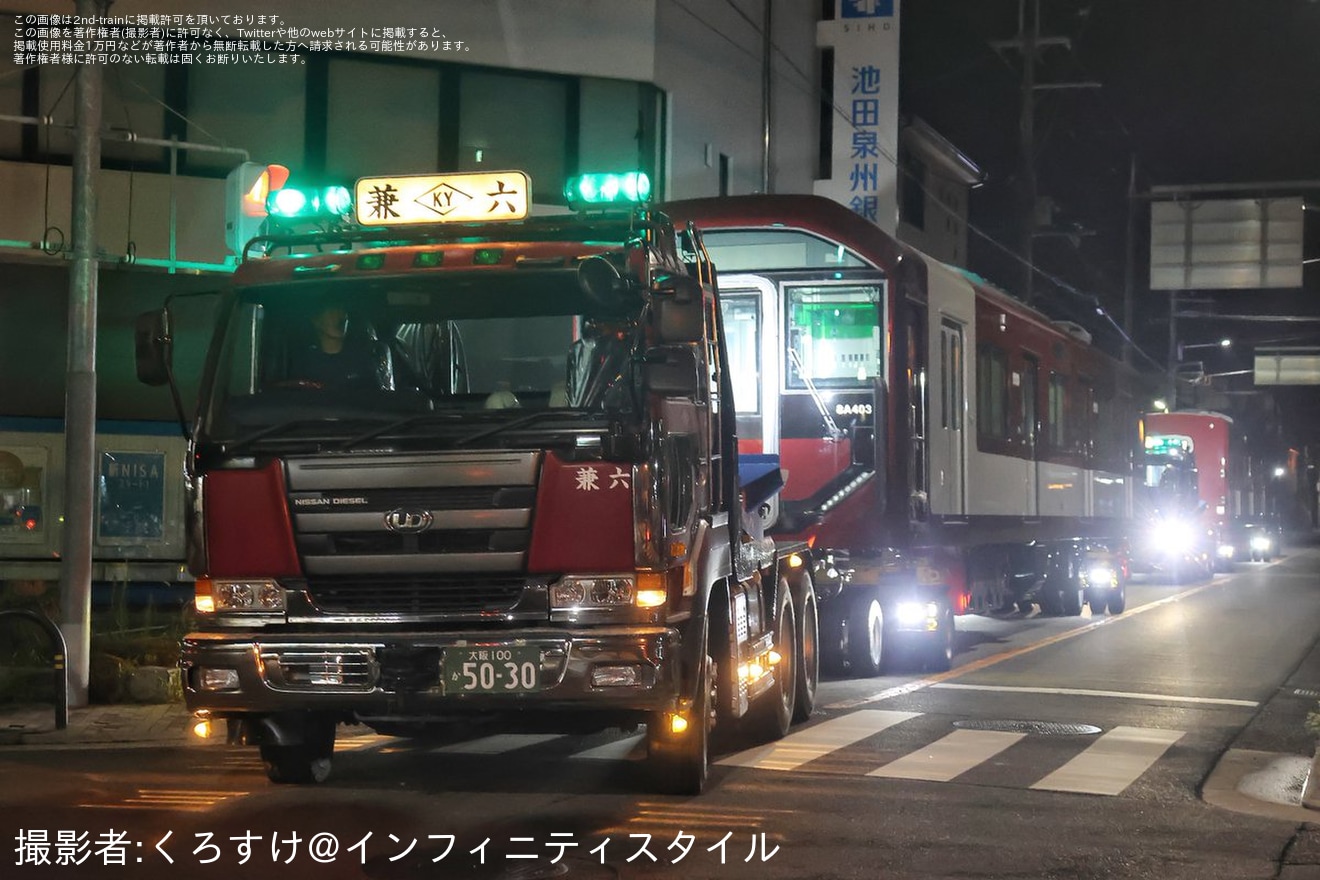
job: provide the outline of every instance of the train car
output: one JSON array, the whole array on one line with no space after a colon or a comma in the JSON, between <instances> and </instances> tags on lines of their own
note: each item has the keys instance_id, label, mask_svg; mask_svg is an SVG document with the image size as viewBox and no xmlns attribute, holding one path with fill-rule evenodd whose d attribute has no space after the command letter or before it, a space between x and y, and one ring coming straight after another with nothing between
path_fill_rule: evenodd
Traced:
<instances>
[{"instance_id":1,"label":"train car","mask_svg":"<svg viewBox=\"0 0 1320 880\"><path fill-rule=\"evenodd\" d=\"M672 217L698 227L719 273L742 450L778 454L789 476L775 509L762 509L770 530L810 541L834 560L839 584L822 586L822 659L858 674L876 674L892 660L917 658L932 668L948 668L955 645L955 614L1034 609L1063 614L1122 610L1125 603L1124 545L1133 514L1133 465L1139 441L1140 376L1097 349L1083 328L1051 319L965 271L942 263L904 245L836 202L815 196L773 195L689 200L666 206Z\"/></svg>"}]
</instances>

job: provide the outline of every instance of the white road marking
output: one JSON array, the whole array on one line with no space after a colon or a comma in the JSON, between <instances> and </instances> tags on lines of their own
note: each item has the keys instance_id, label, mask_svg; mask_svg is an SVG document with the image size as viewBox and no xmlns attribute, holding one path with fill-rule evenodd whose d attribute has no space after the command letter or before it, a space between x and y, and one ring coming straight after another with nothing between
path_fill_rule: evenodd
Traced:
<instances>
[{"instance_id":1,"label":"white road marking","mask_svg":"<svg viewBox=\"0 0 1320 880\"><path fill-rule=\"evenodd\" d=\"M959 677L1081 635L1100 627L1114 624L1154 610L1165 605L1183 600L1206 590L1222 585L1228 579L1218 577L1212 582L1183 591L1140 606L1129 608L1123 615L1106 617L1015 649L976 660L951 670L910 683L890 688L870 695L849 699L826 705L825 709L847 709L907 694L953 678Z\"/></svg>"},{"instance_id":2,"label":"white road marking","mask_svg":"<svg viewBox=\"0 0 1320 880\"><path fill-rule=\"evenodd\" d=\"M646 748L644 744L644 736L638 735L612 742L576 753L570 756L573 759L602 760L643 760L646 756Z\"/></svg>"},{"instance_id":3,"label":"white road marking","mask_svg":"<svg viewBox=\"0 0 1320 880\"><path fill-rule=\"evenodd\" d=\"M1260 704L1256 701L1224 698L1201 697L1133 692L1063 688L962 684L944 682L931 685L932 688L946 689L1028 693L1069 696L1101 697L1149 701L1232 706L1254 708Z\"/></svg>"},{"instance_id":4,"label":"white road marking","mask_svg":"<svg viewBox=\"0 0 1320 880\"><path fill-rule=\"evenodd\" d=\"M774 743L744 751L719 760L718 764L724 765L783 771L795 769L810 761L836 750L852 744L909 719L917 717L923 713L885 710L860 710L796 732Z\"/></svg>"},{"instance_id":5,"label":"white road marking","mask_svg":"<svg viewBox=\"0 0 1320 880\"><path fill-rule=\"evenodd\" d=\"M499 734L436 748L435 752L480 755L489 755L502 754L560 738L561 734Z\"/></svg>"},{"instance_id":6,"label":"white road marking","mask_svg":"<svg viewBox=\"0 0 1320 880\"><path fill-rule=\"evenodd\" d=\"M997 731L957 730L938 741L903 756L867 774L867 776L943 782L947 782L995 756L1024 738L1025 734Z\"/></svg>"},{"instance_id":7,"label":"white road marking","mask_svg":"<svg viewBox=\"0 0 1320 880\"><path fill-rule=\"evenodd\" d=\"M1116 796L1134 782L1178 740L1184 735L1184 731L1141 728L1119 726L1106 733L1084 751L1055 771L1030 787L1035 790L1042 790Z\"/></svg>"}]
</instances>

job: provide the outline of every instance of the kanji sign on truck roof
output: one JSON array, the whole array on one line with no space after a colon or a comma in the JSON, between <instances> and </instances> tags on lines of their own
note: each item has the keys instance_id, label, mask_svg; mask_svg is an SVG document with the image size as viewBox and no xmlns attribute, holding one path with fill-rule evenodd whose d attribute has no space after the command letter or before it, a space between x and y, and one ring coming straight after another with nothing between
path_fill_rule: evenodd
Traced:
<instances>
[{"instance_id":1,"label":"kanji sign on truck roof","mask_svg":"<svg viewBox=\"0 0 1320 880\"><path fill-rule=\"evenodd\" d=\"M354 196L357 222L365 226L384 226L524 219L528 214L530 178L521 171L494 172L433 174L362 178L357 181Z\"/></svg>"}]
</instances>

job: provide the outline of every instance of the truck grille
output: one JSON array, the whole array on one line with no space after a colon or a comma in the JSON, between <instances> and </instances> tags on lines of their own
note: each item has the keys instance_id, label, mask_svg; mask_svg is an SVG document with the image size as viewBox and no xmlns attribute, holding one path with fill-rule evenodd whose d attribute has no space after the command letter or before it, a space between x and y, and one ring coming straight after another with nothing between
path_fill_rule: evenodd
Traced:
<instances>
[{"instance_id":1,"label":"truck grille","mask_svg":"<svg viewBox=\"0 0 1320 880\"><path fill-rule=\"evenodd\" d=\"M402 610L467 611L507 606L507 587L492 593L471 586L470 577L525 572L541 452L477 451L395 455L343 455L287 459L289 505L299 553L318 605L327 609L385 610L380 602Z\"/></svg>"},{"instance_id":2,"label":"truck grille","mask_svg":"<svg viewBox=\"0 0 1320 880\"><path fill-rule=\"evenodd\" d=\"M317 578L309 580L307 590L314 604L326 613L466 613L507 612L518 603L525 581L521 578L490 578L472 577L440 579L392 578L359 579Z\"/></svg>"}]
</instances>

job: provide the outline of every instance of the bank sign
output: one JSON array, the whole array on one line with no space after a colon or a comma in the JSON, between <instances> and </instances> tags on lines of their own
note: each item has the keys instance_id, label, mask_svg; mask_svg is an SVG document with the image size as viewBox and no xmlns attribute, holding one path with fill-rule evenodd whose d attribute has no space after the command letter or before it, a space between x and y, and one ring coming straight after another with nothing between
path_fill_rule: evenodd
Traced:
<instances>
[{"instance_id":1,"label":"bank sign","mask_svg":"<svg viewBox=\"0 0 1320 880\"><path fill-rule=\"evenodd\" d=\"M857 18L890 17L894 15L894 0L842 0L841 13L841 18Z\"/></svg>"},{"instance_id":2,"label":"bank sign","mask_svg":"<svg viewBox=\"0 0 1320 880\"><path fill-rule=\"evenodd\" d=\"M836 201L893 235L898 221L897 190L899 59L899 15L894 0L841 0L837 19L818 23L817 45L833 50L830 90L834 97L830 142L829 176L814 182L813 192Z\"/></svg>"}]
</instances>

